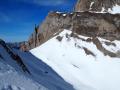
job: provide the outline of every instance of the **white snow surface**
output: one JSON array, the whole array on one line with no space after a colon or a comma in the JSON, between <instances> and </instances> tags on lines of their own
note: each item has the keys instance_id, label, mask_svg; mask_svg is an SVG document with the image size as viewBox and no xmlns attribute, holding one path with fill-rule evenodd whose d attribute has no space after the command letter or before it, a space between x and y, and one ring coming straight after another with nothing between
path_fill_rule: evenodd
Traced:
<instances>
[{"instance_id":1,"label":"white snow surface","mask_svg":"<svg viewBox=\"0 0 120 90\"><path fill-rule=\"evenodd\" d=\"M10 56L2 45L0 45L0 57L1 55L0 60L0 90L49 90L43 86L42 85L37 83L37 82L26 75L24 74L26 73L21 72L21 70L18 64L14 62Z\"/></svg>"},{"instance_id":2,"label":"white snow surface","mask_svg":"<svg viewBox=\"0 0 120 90\"><path fill-rule=\"evenodd\" d=\"M48 41L42 45L36 48L31 50L30 52L38 58L40 59L48 65L60 75L64 80L73 85L73 87L77 90L120 90L120 58L113 58L109 56L104 56L104 54L97 49L95 45L91 42L82 41L81 39L74 38L69 36L69 38L66 37L66 34L70 35L71 33L72 32L68 30L64 30L63 32L58 35L62 37L62 41L59 41L55 38L58 36L56 36ZM93 52L96 56L88 55L85 52L83 48L84 47ZM120 50L119 45L120 45L120 41L114 41L115 44L119 44L115 47L114 48L114 52L118 50ZM86 39L89 38L84 36L79 35L79 37ZM108 47L104 45L104 46L106 49L111 50L111 47ZM99 39L101 42L105 40L100 38Z\"/></svg>"},{"instance_id":3,"label":"white snow surface","mask_svg":"<svg viewBox=\"0 0 120 90\"><path fill-rule=\"evenodd\" d=\"M107 11L113 14L120 13L120 6L119 5L115 5L115 7L114 5L112 9L109 9L109 11Z\"/></svg>"},{"instance_id":4,"label":"white snow surface","mask_svg":"<svg viewBox=\"0 0 120 90\"><path fill-rule=\"evenodd\" d=\"M10 46L3 46L6 45L5 43L3 44L2 45L0 41L0 90L74 90L74 88L70 84L65 81L53 70L47 65L39 59L34 56L29 52L23 52L19 50L11 48L8 47ZM23 63L22 65L25 65L27 69L30 73L24 72L21 66L19 64L21 63L17 63L15 59L14 61L14 58L12 58L10 53L8 52L10 51L15 54L13 55L18 55ZM7 47L9 48L9 50L6 48Z\"/></svg>"},{"instance_id":5,"label":"white snow surface","mask_svg":"<svg viewBox=\"0 0 120 90\"><path fill-rule=\"evenodd\" d=\"M99 12L95 12L91 11L92 7L93 6L95 2L91 2L90 6L89 11L95 13L105 13L118 14L120 13L120 5L115 4L117 5L115 5L111 8L110 8L106 11L104 7L101 8L103 9Z\"/></svg>"},{"instance_id":6,"label":"white snow surface","mask_svg":"<svg viewBox=\"0 0 120 90\"><path fill-rule=\"evenodd\" d=\"M46 89L42 86L29 78L17 72L14 68L7 64L2 60L2 62L0 62L0 90L48 90Z\"/></svg>"},{"instance_id":7,"label":"white snow surface","mask_svg":"<svg viewBox=\"0 0 120 90\"><path fill-rule=\"evenodd\" d=\"M115 14L119 14L120 12L120 6L116 4L116 5L111 8L108 9L108 13ZM99 13L106 13L104 6L101 11L102 12L96 12Z\"/></svg>"}]
</instances>

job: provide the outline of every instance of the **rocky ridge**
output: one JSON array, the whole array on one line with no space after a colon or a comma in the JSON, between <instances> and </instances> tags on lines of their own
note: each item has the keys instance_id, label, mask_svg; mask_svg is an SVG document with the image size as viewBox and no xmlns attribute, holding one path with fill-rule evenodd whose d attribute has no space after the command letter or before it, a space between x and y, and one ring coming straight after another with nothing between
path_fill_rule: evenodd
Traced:
<instances>
[{"instance_id":1,"label":"rocky ridge","mask_svg":"<svg viewBox=\"0 0 120 90\"><path fill-rule=\"evenodd\" d=\"M18 54L14 53L14 52L11 47L8 46L4 41L0 39L0 47L5 49L9 56L10 56L11 60L15 60L11 62L14 62L15 61L23 71L29 73L30 75L30 73L26 66L23 62L22 59ZM0 54L0 58L2 58L4 60L3 56Z\"/></svg>"},{"instance_id":2,"label":"rocky ridge","mask_svg":"<svg viewBox=\"0 0 120 90\"><path fill-rule=\"evenodd\" d=\"M72 30L72 31L81 35L92 37L101 37L112 41L115 40L120 40L120 14L101 13L99 13L89 12L87 8L87 10L85 10L85 7L83 7L84 9L82 10L82 6L81 3L86 2L90 5L90 1L92 2L93 0L83 0L79 1L79 0L78 1L76 5L75 11L72 13L53 12L50 12L42 24L36 27L35 28L34 32L33 32L28 41L29 42L26 42L21 45L21 49L24 51L26 51L34 48L42 44L51 38L56 35L64 29ZM114 2L110 0L105 0L108 1L110 6L112 6L111 4L112 2L114 6L116 2L117 3L119 4L119 0L114 0ZM102 5L99 3L104 3L105 5L105 1L102 1L98 0L99 4ZM83 11L85 12L78 12L79 10L80 7L80 11ZM97 10L95 11L99 11L99 9L95 9ZM104 9L107 10L107 8ZM83 4L86 5L88 4ZM95 7L97 8L97 6Z\"/></svg>"}]
</instances>

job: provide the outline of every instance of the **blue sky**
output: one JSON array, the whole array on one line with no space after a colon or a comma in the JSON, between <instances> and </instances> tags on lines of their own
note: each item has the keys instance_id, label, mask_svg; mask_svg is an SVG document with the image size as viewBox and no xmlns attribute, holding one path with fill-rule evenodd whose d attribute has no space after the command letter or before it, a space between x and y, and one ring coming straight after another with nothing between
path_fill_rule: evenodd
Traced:
<instances>
[{"instance_id":1,"label":"blue sky","mask_svg":"<svg viewBox=\"0 0 120 90\"><path fill-rule=\"evenodd\" d=\"M47 15L49 11L61 11L68 12L72 11L75 4L77 0L0 0L0 38L8 42L16 42L23 41L27 40L31 33L33 32L35 24L39 24L44 20Z\"/></svg>"}]
</instances>

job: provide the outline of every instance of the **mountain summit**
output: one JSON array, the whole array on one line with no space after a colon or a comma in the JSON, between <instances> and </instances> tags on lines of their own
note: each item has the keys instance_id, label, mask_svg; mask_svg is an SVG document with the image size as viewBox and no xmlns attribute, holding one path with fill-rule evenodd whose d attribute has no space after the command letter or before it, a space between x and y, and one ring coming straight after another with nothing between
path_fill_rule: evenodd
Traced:
<instances>
[{"instance_id":1,"label":"mountain summit","mask_svg":"<svg viewBox=\"0 0 120 90\"><path fill-rule=\"evenodd\" d=\"M75 10L76 12L81 11L88 11L101 12L105 12L118 13L118 10L120 13L120 0L78 0L77 5L76 3Z\"/></svg>"}]
</instances>

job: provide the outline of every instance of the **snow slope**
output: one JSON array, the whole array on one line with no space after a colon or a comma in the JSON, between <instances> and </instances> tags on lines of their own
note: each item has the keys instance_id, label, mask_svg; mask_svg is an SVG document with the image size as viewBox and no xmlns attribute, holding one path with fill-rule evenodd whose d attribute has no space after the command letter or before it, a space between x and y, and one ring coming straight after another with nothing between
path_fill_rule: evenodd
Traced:
<instances>
[{"instance_id":1,"label":"snow slope","mask_svg":"<svg viewBox=\"0 0 120 90\"><path fill-rule=\"evenodd\" d=\"M28 77L27 76L27 72L25 76L25 72L24 74L19 65L19 64L16 63L13 59L13 57L12 59L9 53L8 54L9 50L7 53L7 49L4 48L6 47L2 47L6 44L2 41L0 41L0 90L49 90L43 86L42 85L37 83L37 82L32 79Z\"/></svg>"},{"instance_id":2,"label":"snow slope","mask_svg":"<svg viewBox=\"0 0 120 90\"><path fill-rule=\"evenodd\" d=\"M66 82L54 71L47 65L39 59L32 55L31 53L27 52L21 52L21 51L17 49L11 48L9 46L8 47L4 41L0 41L0 90L74 90L74 88L70 84Z\"/></svg>"},{"instance_id":3,"label":"snow slope","mask_svg":"<svg viewBox=\"0 0 120 90\"><path fill-rule=\"evenodd\" d=\"M7 64L2 60L0 58L0 90L49 90L47 89L34 81L23 75L18 73L14 68Z\"/></svg>"},{"instance_id":4,"label":"snow slope","mask_svg":"<svg viewBox=\"0 0 120 90\"><path fill-rule=\"evenodd\" d=\"M60 75L64 80L73 85L73 87L77 90L120 90L120 84L119 86L120 80L120 60L119 56L120 54L118 53L118 57L111 57L108 55L105 56L101 51L97 49L96 45L92 42L87 42L86 40L90 37L87 37L79 35L79 38L83 38L81 39L70 37L71 31L65 30L63 32L48 41L42 45L36 48L31 50L30 52L41 60L48 65ZM109 41L104 39L98 38L105 49L110 51L114 53L116 53L119 52L120 48L120 41L115 41L112 43L115 43L115 46L109 45L105 45L105 41ZM61 40L55 39L59 36L62 37ZM89 51L89 53L85 52L88 51Z\"/></svg>"},{"instance_id":5,"label":"snow slope","mask_svg":"<svg viewBox=\"0 0 120 90\"><path fill-rule=\"evenodd\" d=\"M73 90L75 89L71 86L73 85L71 85L62 79L54 70L45 63L36 57L31 54L32 53L21 52L17 51L17 52L23 60L24 64L26 65L29 70L31 74L30 76L32 79L36 81L40 84L41 84L50 90Z\"/></svg>"}]
</instances>

